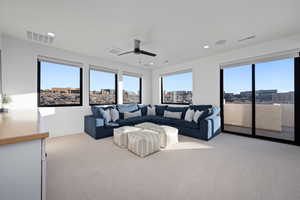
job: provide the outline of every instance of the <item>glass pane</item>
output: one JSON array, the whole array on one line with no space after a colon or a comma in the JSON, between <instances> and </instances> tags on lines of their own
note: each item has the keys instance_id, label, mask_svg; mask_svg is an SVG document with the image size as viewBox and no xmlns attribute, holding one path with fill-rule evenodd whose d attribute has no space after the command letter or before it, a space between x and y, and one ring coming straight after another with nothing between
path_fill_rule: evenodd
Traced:
<instances>
[{"instance_id":1,"label":"glass pane","mask_svg":"<svg viewBox=\"0 0 300 200\"><path fill-rule=\"evenodd\" d=\"M187 104L191 104L192 102L192 86L193 88L192 79L192 72L188 72L186 73L178 74L165 76L162 78L163 84L162 82L163 88L163 103L176 103L180 104L182 103Z\"/></svg>"},{"instance_id":2,"label":"glass pane","mask_svg":"<svg viewBox=\"0 0 300 200\"><path fill-rule=\"evenodd\" d=\"M41 61L40 64L40 106L67 105L80 105L80 68L67 65L53 63L49 62Z\"/></svg>"},{"instance_id":3,"label":"glass pane","mask_svg":"<svg viewBox=\"0 0 300 200\"><path fill-rule=\"evenodd\" d=\"M95 70L90 70L90 104L114 104L116 103L116 99L115 82L115 73L97 71Z\"/></svg>"},{"instance_id":4,"label":"glass pane","mask_svg":"<svg viewBox=\"0 0 300 200\"><path fill-rule=\"evenodd\" d=\"M137 103L141 103L140 100L140 79L139 77L135 77L131 76L123 75L123 103L126 104Z\"/></svg>"},{"instance_id":5,"label":"glass pane","mask_svg":"<svg viewBox=\"0 0 300 200\"><path fill-rule=\"evenodd\" d=\"M256 102L256 135L282 139L289 140L294 140L294 59L286 59L282 60L256 64L255 74L256 80L256 90L255 94Z\"/></svg>"},{"instance_id":6,"label":"glass pane","mask_svg":"<svg viewBox=\"0 0 300 200\"><path fill-rule=\"evenodd\" d=\"M224 85L224 130L227 131L245 134L252 134L252 68L251 64L246 66L243 66L224 69L223 78L224 82L223 87Z\"/></svg>"}]
</instances>

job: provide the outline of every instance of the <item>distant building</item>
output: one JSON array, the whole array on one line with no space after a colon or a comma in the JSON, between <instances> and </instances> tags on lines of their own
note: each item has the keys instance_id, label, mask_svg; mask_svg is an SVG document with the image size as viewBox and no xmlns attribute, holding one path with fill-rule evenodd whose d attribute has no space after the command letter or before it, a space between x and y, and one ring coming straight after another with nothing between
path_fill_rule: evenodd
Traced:
<instances>
[{"instance_id":1,"label":"distant building","mask_svg":"<svg viewBox=\"0 0 300 200\"><path fill-rule=\"evenodd\" d=\"M272 100L274 103L289 104L294 104L294 92L287 92L283 93L277 93L272 95Z\"/></svg>"},{"instance_id":2,"label":"distant building","mask_svg":"<svg viewBox=\"0 0 300 200\"><path fill-rule=\"evenodd\" d=\"M78 88L53 88L49 91L53 93L66 94L78 94L80 93L80 89Z\"/></svg>"}]
</instances>

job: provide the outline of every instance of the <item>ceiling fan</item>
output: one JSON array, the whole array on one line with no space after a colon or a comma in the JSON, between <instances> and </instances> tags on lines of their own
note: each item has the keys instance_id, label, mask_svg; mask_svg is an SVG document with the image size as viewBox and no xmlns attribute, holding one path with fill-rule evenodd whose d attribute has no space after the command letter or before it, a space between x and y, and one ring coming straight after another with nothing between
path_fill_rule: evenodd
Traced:
<instances>
[{"instance_id":1,"label":"ceiling fan","mask_svg":"<svg viewBox=\"0 0 300 200\"><path fill-rule=\"evenodd\" d=\"M143 54L148 56L152 56L155 57L156 55L156 54L142 50L140 49L140 45L141 41L136 39L134 41L134 50L132 51L130 51L119 54L119 56L128 54L133 53L139 55L139 54Z\"/></svg>"}]
</instances>

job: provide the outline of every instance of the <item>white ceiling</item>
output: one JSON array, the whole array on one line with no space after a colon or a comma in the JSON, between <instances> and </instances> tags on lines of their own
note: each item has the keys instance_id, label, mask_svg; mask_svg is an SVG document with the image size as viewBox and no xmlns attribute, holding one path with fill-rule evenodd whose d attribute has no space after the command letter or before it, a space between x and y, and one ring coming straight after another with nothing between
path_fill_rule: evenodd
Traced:
<instances>
[{"instance_id":1,"label":"white ceiling","mask_svg":"<svg viewBox=\"0 0 300 200\"><path fill-rule=\"evenodd\" d=\"M53 46L92 56L108 59L132 65L145 67L144 64L152 61L156 64L152 68L180 63L203 56L211 55L232 49L300 33L300 17L299 12L300 4L299 0L189 0L153 0L149 1L139 0L56 0L0 0L0 27L4 33L26 40L26 31L29 30L41 33L54 32L56 36ZM118 56L109 53L110 48L120 48L125 51L133 49L133 38L142 39L142 49L157 53L159 55L154 58L134 55ZM253 34L257 35L255 39L239 43L238 40ZM215 42L223 39L227 40L227 44L216 47ZM204 44L209 44L212 48L206 49L202 48ZM138 64L140 59L143 64ZM170 62L165 63L166 59Z\"/></svg>"}]
</instances>

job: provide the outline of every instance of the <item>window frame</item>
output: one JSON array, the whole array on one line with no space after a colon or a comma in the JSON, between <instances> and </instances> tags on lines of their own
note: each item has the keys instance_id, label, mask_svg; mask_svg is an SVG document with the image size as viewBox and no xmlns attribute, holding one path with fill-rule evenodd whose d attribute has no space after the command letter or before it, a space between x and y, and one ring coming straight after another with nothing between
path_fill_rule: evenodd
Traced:
<instances>
[{"instance_id":1,"label":"window frame","mask_svg":"<svg viewBox=\"0 0 300 200\"><path fill-rule=\"evenodd\" d=\"M299 127L300 127L297 123L297 122L300 118L300 79L297 79L297 77L300 77L300 54L299 52L299 56L293 58L294 60L294 116L294 140L289 140L278 138L268 137L256 134L256 100L256 96L252 95L252 104L251 108L252 112L252 120L251 118L252 126L252 134L246 135L248 134L238 133L240 132L227 131L224 127L224 69L220 67L220 105L221 127L221 132L236 135L253 138L269 141L300 146L300 138L298 134L297 134L300 129ZM254 64L250 64L252 65L252 74L251 72L252 80L252 94L256 94L255 93L256 91L256 73L255 75L256 66L259 62L255 63L254 61ZM283 58L279 58L278 60L285 59ZM278 59L274 60L275 61Z\"/></svg>"},{"instance_id":2,"label":"window frame","mask_svg":"<svg viewBox=\"0 0 300 200\"><path fill-rule=\"evenodd\" d=\"M125 92L124 87L124 82L123 84L122 95L123 103L124 105L135 104L142 104L142 77L133 76L125 74L122 76L129 76L139 78L139 102L131 103L124 103L124 90Z\"/></svg>"},{"instance_id":3,"label":"window frame","mask_svg":"<svg viewBox=\"0 0 300 200\"><path fill-rule=\"evenodd\" d=\"M89 106L104 105L117 105L118 103L118 74L114 72L110 72L103 70L99 69L89 68L89 84L88 82L89 86L88 94L89 98ZM115 75L115 103L103 104L95 104L91 103L90 92L91 92L90 88L91 82L90 83L91 78L90 80L91 75L90 77L91 70L102 72L111 73Z\"/></svg>"},{"instance_id":4,"label":"window frame","mask_svg":"<svg viewBox=\"0 0 300 200\"><path fill-rule=\"evenodd\" d=\"M168 105L168 104L171 105L192 105L193 103L193 99L191 103L171 103L173 102L168 103L163 101L164 97L163 94L164 96L163 89L163 76L161 76L161 81L160 79L161 85L160 83L161 91L161 97L160 102L161 104ZM187 73L189 72L194 73L191 71L185 71L187 72L181 72L183 73ZM176 73L173 75L178 74L182 74L180 73ZM192 96L193 94L193 87L192 89ZM192 88L193 86L193 81L192 83ZM172 75L171 73L170 75Z\"/></svg>"},{"instance_id":5,"label":"window frame","mask_svg":"<svg viewBox=\"0 0 300 200\"><path fill-rule=\"evenodd\" d=\"M70 64L66 64L52 61L37 59L37 103L38 107L78 107L83 106L83 72L82 67L76 66ZM79 82L80 90L80 100L79 104L64 104L46 105L41 105L41 100L40 102L41 94L41 62L46 62L63 65L76 67L80 69L79 78L80 78Z\"/></svg>"}]
</instances>

